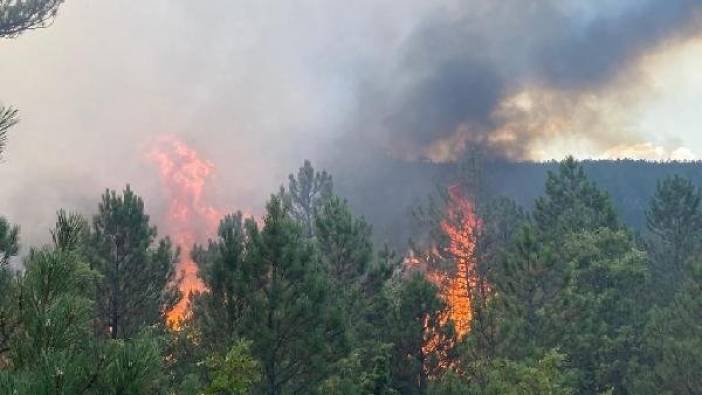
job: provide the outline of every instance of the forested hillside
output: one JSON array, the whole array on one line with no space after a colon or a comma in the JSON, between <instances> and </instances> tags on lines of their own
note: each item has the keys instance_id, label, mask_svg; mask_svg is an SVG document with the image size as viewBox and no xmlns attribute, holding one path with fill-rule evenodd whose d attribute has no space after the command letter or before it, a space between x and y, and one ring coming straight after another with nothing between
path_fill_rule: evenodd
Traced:
<instances>
[{"instance_id":1,"label":"forested hillside","mask_svg":"<svg viewBox=\"0 0 702 395\"><path fill-rule=\"evenodd\" d=\"M570 156L559 162L512 162L495 158L528 153L530 145L556 133L541 126L566 124L559 118L534 123L521 101L508 96L517 83L491 73L508 58L499 55L466 79L461 73L475 65L472 58L450 63L434 76L428 64L400 75L430 74L427 84L407 84L415 94L386 97L404 110L380 122L397 127L388 137L421 126L445 136L398 143L410 148L403 160L388 159L398 152L362 152L364 164L345 157L330 162L334 175L306 160L266 196L263 213L252 215L243 206L226 213L202 201L205 180L213 173L214 165L176 138L167 139L180 157L157 151L150 156L177 195L166 208L147 201L136 187L95 191L91 212L74 212L58 206L44 246L24 242L22 229L0 214L0 395L140 395L261 394L400 395L527 394L576 395L701 394L702 384L702 164L697 162L579 161ZM603 20L607 29L593 36L619 40L610 58L635 47L616 61L567 76L565 70L582 66L567 50L582 43L581 23L573 37L546 32L560 40L541 47L541 57L567 61L538 63L545 72L533 73L507 68L525 84L537 81L559 92L547 102L558 102L582 85L587 99L617 69L648 47L633 37L637 23L619 25L617 18ZM0 0L0 40L51 25L63 0ZM642 36L655 44L671 36L662 33L685 21L696 3L681 1L669 15L662 1L634 15L633 22L646 21ZM0 154L23 110L0 104ZM559 27L569 21L547 5L523 13L543 16ZM512 131L514 110L530 129L539 129L535 141ZM153 207L175 219L169 232L156 226ZM117 100L101 92L120 126L127 123ZM228 151L237 164L222 171L244 170L248 178L264 177ZM41 202L47 189L35 188L29 175L19 182ZM295 103L312 98L297 91L298 84L281 85L295 91ZM382 119L394 106L375 98ZM78 148L46 145L68 157ZM217 223L217 232L203 241L209 220ZM496 130L484 129L509 106ZM278 113L266 108L266 120L277 126ZM423 151L438 158L430 164L417 159ZM118 137L100 138L101 145L117 145ZM299 22L285 13L285 31ZM486 105L473 91L476 85L489 100ZM227 149L242 142L228 135ZM421 40L433 50L441 40ZM213 111L199 95L199 108ZM36 142L37 156L49 149ZM507 40L496 40L495 55ZM411 61L426 57L419 48ZM556 108L570 117L572 107Z\"/></svg>"},{"instance_id":2,"label":"forested hillside","mask_svg":"<svg viewBox=\"0 0 702 395\"><path fill-rule=\"evenodd\" d=\"M141 200L128 186L123 192L106 191L92 219L59 211L50 246L30 246L21 271L15 272L6 263L20 249L21 232L6 222L2 222L2 298L0 302L1 392L22 394L287 393L391 394L540 393L577 394L610 393L697 393L701 343L699 291L702 281L699 263L702 222L701 191L688 177L672 176L661 179L645 212L646 238L638 242L616 212L606 192L588 179L583 165L569 158L546 175L545 190L526 211L509 199L488 197L475 192L476 178L464 176L414 213L421 235L409 253L373 244L370 225L352 213L344 199L334 193L332 177L305 164L281 191L270 196L266 215L259 221L236 212L221 219L217 238L191 252L207 290L189 295L179 295L174 264L182 258L168 238L159 239ZM181 297L189 297L188 313L177 321L167 321L167 313Z\"/></svg>"},{"instance_id":3,"label":"forested hillside","mask_svg":"<svg viewBox=\"0 0 702 395\"><path fill-rule=\"evenodd\" d=\"M356 164L347 169L339 169L338 188L356 211L368 218L383 239L398 247L404 246L412 235L410 218L407 214L423 203L427 196L454 180L460 172L460 164L408 163L387 158L380 163L373 163L374 172L367 171L362 164ZM636 232L646 232L645 211L660 179L677 174L688 178L696 184L702 184L702 162L624 160L584 160L582 164L587 176L609 194L620 218ZM531 210L536 198L543 194L547 173L558 169L558 161L540 162L516 162L488 160L480 163L483 175L482 186L486 194L506 197ZM359 177L359 166L363 175Z\"/></svg>"}]
</instances>

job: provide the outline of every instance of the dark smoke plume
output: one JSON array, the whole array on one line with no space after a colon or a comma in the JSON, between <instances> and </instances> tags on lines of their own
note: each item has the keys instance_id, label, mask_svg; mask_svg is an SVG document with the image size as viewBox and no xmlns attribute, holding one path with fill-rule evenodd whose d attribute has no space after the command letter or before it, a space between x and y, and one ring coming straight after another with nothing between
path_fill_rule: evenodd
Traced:
<instances>
[{"instance_id":1,"label":"dark smoke plume","mask_svg":"<svg viewBox=\"0 0 702 395\"><path fill-rule=\"evenodd\" d=\"M440 162L454 160L466 144L482 145L497 157L513 159L532 159L534 146L540 140L571 135L590 139L603 148L626 143L640 143L631 134L606 123L596 109L596 98L617 87L621 90L637 79L635 67L643 56L655 49L687 39L701 31L702 2L695 0L678 0L621 2L595 10L582 3L551 1L508 0L499 2L469 1L433 14L407 40L398 61L375 80L369 80L360 101L360 131L384 146L393 156L404 159L427 159Z\"/></svg>"}]
</instances>

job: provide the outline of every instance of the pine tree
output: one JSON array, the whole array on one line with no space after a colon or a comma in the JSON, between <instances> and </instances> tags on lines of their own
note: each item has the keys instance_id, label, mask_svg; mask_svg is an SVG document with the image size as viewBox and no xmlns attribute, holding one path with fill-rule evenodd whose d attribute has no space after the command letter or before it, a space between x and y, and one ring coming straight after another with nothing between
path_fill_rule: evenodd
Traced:
<instances>
[{"instance_id":1,"label":"pine tree","mask_svg":"<svg viewBox=\"0 0 702 395\"><path fill-rule=\"evenodd\" d=\"M445 304L438 295L438 288L426 280L423 274L413 270L408 276L386 290L389 304L384 332L384 341L392 346L391 370L393 386L400 394L421 394L426 391L429 383L429 377L439 375L442 369L442 359L455 341L451 327L442 322L441 315L445 308Z\"/></svg>"},{"instance_id":2,"label":"pine tree","mask_svg":"<svg viewBox=\"0 0 702 395\"><path fill-rule=\"evenodd\" d=\"M7 132L10 128L18 123L17 110L10 107L5 107L0 104L0 154L3 152L7 142Z\"/></svg>"},{"instance_id":3,"label":"pine tree","mask_svg":"<svg viewBox=\"0 0 702 395\"><path fill-rule=\"evenodd\" d=\"M92 290L97 274L89 269L88 265L74 251L43 248L31 251L25 263L25 272L19 277L14 298L17 327L10 340L10 351L9 356L11 372L6 372L0 382L1 392L64 394L83 393L89 389L97 374L96 367L98 363L95 351L95 343L91 342Z\"/></svg>"},{"instance_id":4,"label":"pine tree","mask_svg":"<svg viewBox=\"0 0 702 395\"><path fill-rule=\"evenodd\" d=\"M358 283L361 277L366 271L373 257L373 248L371 240L371 228L363 219L354 218L346 202L335 196L330 198L320 205L315 220L315 232L323 263L329 272L334 287L339 290L350 287Z\"/></svg>"},{"instance_id":5,"label":"pine tree","mask_svg":"<svg viewBox=\"0 0 702 395\"><path fill-rule=\"evenodd\" d=\"M563 285L563 281L554 269L556 262L550 248L537 240L533 226L525 226L503 260L504 268L494 282L495 301L493 305L500 320L498 355L504 358L518 360L539 354L544 346L544 333L548 318L545 314L546 309L553 305Z\"/></svg>"},{"instance_id":6,"label":"pine tree","mask_svg":"<svg viewBox=\"0 0 702 395\"><path fill-rule=\"evenodd\" d=\"M702 323L700 319L702 315L702 265L698 263L692 266L689 277L669 305L655 307L650 314L650 319L646 327L643 345L643 355L640 361L634 364L634 371L629 381L629 393L688 394L698 394L702 385L702 377L699 373L702 368Z\"/></svg>"},{"instance_id":7,"label":"pine tree","mask_svg":"<svg viewBox=\"0 0 702 395\"><path fill-rule=\"evenodd\" d=\"M0 38L9 38L14 37L28 30L35 29L48 26L55 17L61 4L64 0L4 0L0 2Z\"/></svg>"},{"instance_id":8,"label":"pine tree","mask_svg":"<svg viewBox=\"0 0 702 395\"><path fill-rule=\"evenodd\" d=\"M583 168L573 157L569 157L560 164L558 173L548 172L546 184L546 195L537 200L533 216L537 227L542 232L547 232L556 240L561 236L575 232L592 230L602 227L616 228L619 226L615 211L607 193L599 190L595 184L588 180Z\"/></svg>"},{"instance_id":9,"label":"pine tree","mask_svg":"<svg viewBox=\"0 0 702 395\"><path fill-rule=\"evenodd\" d=\"M250 394L253 388L260 382L261 376L261 368L260 363L252 358L250 348L251 342L247 341L239 340L232 346L224 357L216 356L210 357L207 362L208 367L211 371L212 379L205 392L206 394L231 395L245 395Z\"/></svg>"},{"instance_id":10,"label":"pine tree","mask_svg":"<svg viewBox=\"0 0 702 395\"><path fill-rule=\"evenodd\" d=\"M63 3L64 0L0 0L0 39L7 38L13 38L28 30L40 28L48 26L57 14L59 6ZM3 152L7 141L7 131L18 122L18 111L10 107L6 107L0 104L0 155Z\"/></svg>"},{"instance_id":11,"label":"pine tree","mask_svg":"<svg viewBox=\"0 0 702 395\"><path fill-rule=\"evenodd\" d=\"M646 254L636 248L629 234L624 231L604 228L596 231L574 234L564 242L562 255L568 266L566 284L559 294L557 302L547 313L551 329L539 334L568 355L573 367L579 371L578 386L580 393L602 393L610 390L617 394L626 393L625 384L629 364L636 358L645 321L645 315L648 307L647 298L648 275Z\"/></svg>"},{"instance_id":12,"label":"pine tree","mask_svg":"<svg viewBox=\"0 0 702 395\"><path fill-rule=\"evenodd\" d=\"M156 241L157 229L149 224L149 216L145 214L143 201L127 186L122 195L118 195L115 191L107 191L102 198L97 215L93 218L93 227L90 239L90 263L103 277L98 284L97 299L98 317L111 339L127 339L134 336L147 326L164 325L164 313L177 302L179 295L174 283L177 254L168 238Z\"/></svg>"},{"instance_id":13,"label":"pine tree","mask_svg":"<svg viewBox=\"0 0 702 395\"><path fill-rule=\"evenodd\" d=\"M9 260L19 252L19 227L9 224L5 218L0 217L0 326L0 368L7 364L7 354L10 349L10 340L18 326L16 318L14 300L14 293L16 289L15 273L9 268Z\"/></svg>"},{"instance_id":14,"label":"pine tree","mask_svg":"<svg viewBox=\"0 0 702 395\"><path fill-rule=\"evenodd\" d=\"M165 386L165 380L162 369L162 362L164 358L162 351L161 340L152 331L146 330L135 335L130 339L111 339L100 345L100 360L99 373L89 393L100 394L124 394L147 395L162 392Z\"/></svg>"},{"instance_id":15,"label":"pine tree","mask_svg":"<svg viewBox=\"0 0 702 395\"><path fill-rule=\"evenodd\" d=\"M334 196L321 205L316 214L315 227L316 236L314 242L318 248L322 268L326 272L330 288L330 301L341 313L344 323L344 330L347 336L354 345L360 345L360 339L352 339L361 335L358 331L364 331L359 326L363 325L363 318L374 294L364 293L364 283L373 260L373 249L370 226L362 219L355 218L345 202L338 197Z\"/></svg>"},{"instance_id":16,"label":"pine tree","mask_svg":"<svg viewBox=\"0 0 702 395\"><path fill-rule=\"evenodd\" d=\"M699 255L702 241L702 192L693 185L691 181L676 175L659 181L656 192L651 201L649 209L646 214L647 224L650 235L648 239L648 245L651 258L655 294L659 296L658 303L668 303L682 283L692 258Z\"/></svg>"},{"instance_id":17,"label":"pine tree","mask_svg":"<svg viewBox=\"0 0 702 395\"><path fill-rule=\"evenodd\" d=\"M0 267L4 267L12 256L16 256L19 250L19 227L15 225L11 225L4 217L0 217Z\"/></svg>"},{"instance_id":18,"label":"pine tree","mask_svg":"<svg viewBox=\"0 0 702 395\"><path fill-rule=\"evenodd\" d=\"M309 160L305 160L303 166L298 169L297 177L290 173L287 190L281 187L280 195L290 208L289 214L302 225L306 237L311 237L314 235L315 215L316 210L327 200L332 197L333 184L332 177L326 171L318 172L314 170Z\"/></svg>"},{"instance_id":19,"label":"pine tree","mask_svg":"<svg viewBox=\"0 0 702 395\"><path fill-rule=\"evenodd\" d=\"M566 355L555 351L551 351L536 359L528 359L516 361L501 359L490 360L483 368L486 378L484 383L473 381L467 381L459 375L452 372L448 373L431 384L428 393L432 395L512 395L535 394L570 395L575 393L573 386L573 376L567 367Z\"/></svg>"},{"instance_id":20,"label":"pine tree","mask_svg":"<svg viewBox=\"0 0 702 395\"><path fill-rule=\"evenodd\" d=\"M249 236L252 243L249 259L254 270L262 275L256 279L254 292L250 294L253 303L251 313L244 324L243 337L252 340L252 354L262 363L263 377L260 391L271 395L285 393L312 393L328 374L329 362L338 358L343 331L340 319L329 303L329 288L325 274L320 266L318 255L299 224L291 218L288 208L279 197L273 196L267 206L267 212L262 230Z\"/></svg>"},{"instance_id":21,"label":"pine tree","mask_svg":"<svg viewBox=\"0 0 702 395\"><path fill-rule=\"evenodd\" d=\"M230 348L241 332L244 317L250 312L255 281L263 275L252 266L248 251L251 247L251 237L257 234L256 224L252 219L244 220L242 214L239 212L233 215L228 215L220 222L217 239L210 240L207 248L196 247L193 252L193 257L199 268L199 275L208 291L195 296L193 300L193 310L194 324L202 339L200 346L209 354Z\"/></svg>"}]
</instances>

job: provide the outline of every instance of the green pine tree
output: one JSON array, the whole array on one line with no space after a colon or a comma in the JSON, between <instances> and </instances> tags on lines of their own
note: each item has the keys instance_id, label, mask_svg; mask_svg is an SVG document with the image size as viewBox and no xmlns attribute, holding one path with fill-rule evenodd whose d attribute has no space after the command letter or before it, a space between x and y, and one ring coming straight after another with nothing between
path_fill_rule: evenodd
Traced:
<instances>
[{"instance_id":1,"label":"green pine tree","mask_svg":"<svg viewBox=\"0 0 702 395\"><path fill-rule=\"evenodd\" d=\"M314 170L309 160L305 160L303 166L299 168L297 175L290 174L287 189L281 187L280 196L286 203L290 207L289 214L302 225L304 233L307 237L313 237L315 229L315 214L317 209L327 200L332 197L333 184L332 177L325 171L318 172Z\"/></svg>"},{"instance_id":2,"label":"green pine tree","mask_svg":"<svg viewBox=\"0 0 702 395\"><path fill-rule=\"evenodd\" d=\"M616 228L619 226L615 211L607 193L599 190L593 182L589 181L582 166L573 157L569 157L560 163L558 173L548 172L546 184L546 194L536 201L533 215L537 228L542 232L547 232L556 240L561 236L575 232L593 230L602 227Z\"/></svg>"},{"instance_id":3,"label":"green pine tree","mask_svg":"<svg viewBox=\"0 0 702 395\"><path fill-rule=\"evenodd\" d=\"M647 225L649 232L648 245L651 256L651 267L654 281L653 286L654 294L658 296L657 302L665 304L670 301L682 284L692 259L700 254L702 246L702 192L692 184L690 180L676 175L659 181L656 192L651 201L649 209L646 213Z\"/></svg>"},{"instance_id":4,"label":"green pine tree","mask_svg":"<svg viewBox=\"0 0 702 395\"><path fill-rule=\"evenodd\" d=\"M647 299L648 275L646 254L636 248L629 234L624 231L604 228L596 231L574 234L564 242L562 254L568 266L566 283L555 304L547 314L551 329L541 334L568 355L572 365L579 372L578 385L579 393L600 393L611 391L616 394L626 394L625 384L629 365L637 356L648 306Z\"/></svg>"},{"instance_id":5,"label":"green pine tree","mask_svg":"<svg viewBox=\"0 0 702 395\"><path fill-rule=\"evenodd\" d=\"M428 388L430 377L438 376L443 370L442 361L455 341L451 327L442 322L441 314L445 308L445 304L438 294L438 288L426 280L423 273L412 271L408 275L386 289L386 298L388 298L388 308L384 330L384 341L392 345L391 373L393 387L401 394L423 394Z\"/></svg>"},{"instance_id":6,"label":"green pine tree","mask_svg":"<svg viewBox=\"0 0 702 395\"><path fill-rule=\"evenodd\" d=\"M699 373L702 368L702 305L702 264L697 263L692 266L683 285L668 305L654 307L650 313L650 319L646 327L642 349L643 351L641 359L633 364L633 372L630 376L629 385L629 393L644 394L698 394L702 385L702 377Z\"/></svg>"},{"instance_id":7,"label":"green pine tree","mask_svg":"<svg viewBox=\"0 0 702 395\"><path fill-rule=\"evenodd\" d=\"M93 219L93 228L90 237L90 263L102 276L97 292L97 304L99 320L110 337L114 339L127 339L133 337L146 327L165 324L164 313L177 303L179 295L175 282L177 253L168 238L156 241L157 229L149 223L149 216L145 214L143 200L138 197L128 185L121 196L114 191L107 191L102 197L98 212Z\"/></svg>"},{"instance_id":8,"label":"green pine tree","mask_svg":"<svg viewBox=\"0 0 702 395\"><path fill-rule=\"evenodd\" d=\"M256 273L262 274L254 281L255 288L249 295L252 301L251 313L247 315L242 337L252 340L252 354L262 363L263 375L260 391L271 395L286 393L312 393L329 374L330 361L337 360L343 333L342 322L329 302L329 285L313 245L308 241L300 224L291 218L289 209L278 196L273 196L267 206L267 213L261 233L253 232L249 236L252 244L249 258Z\"/></svg>"},{"instance_id":9,"label":"green pine tree","mask_svg":"<svg viewBox=\"0 0 702 395\"><path fill-rule=\"evenodd\" d=\"M195 296L193 302L193 314L194 324L202 339L200 346L208 354L219 352L224 349L229 349L242 332L243 319L251 310L255 281L262 276L258 268L252 266L252 262L248 254L252 245L250 236L257 234L256 224L252 219L244 220L240 212L233 215L228 215L220 222L217 239L210 241L207 248L198 247L194 249L193 256L199 267L199 275L208 291Z\"/></svg>"},{"instance_id":10,"label":"green pine tree","mask_svg":"<svg viewBox=\"0 0 702 395\"><path fill-rule=\"evenodd\" d=\"M25 271L17 280L16 289L12 294L14 298L17 327L10 340L9 364L11 368L0 381L1 392L27 394L34 393L57 394L79 394L88 391L98 372L96 368L99 363L96 356L92 333L91 320L93 310L92 289L97 275L78 254L72 251L43 248L31 251L25 263Z\"/></svg>"}]
</instances>

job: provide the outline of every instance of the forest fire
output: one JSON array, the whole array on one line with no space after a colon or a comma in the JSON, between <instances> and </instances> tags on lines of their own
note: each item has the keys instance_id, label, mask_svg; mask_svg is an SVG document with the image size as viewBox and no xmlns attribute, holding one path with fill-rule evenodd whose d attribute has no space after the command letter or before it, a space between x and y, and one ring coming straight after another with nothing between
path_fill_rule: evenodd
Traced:
<instances>
[{"instance_id":1,"label":"forest fire","mask_svg":"<svg viewBox=\"0 0 702 395\"><path fill-rule=\"evenodd\" d=\"M215 169L212 163L202 158L196 151L174 136L164 135L156 139L148 155L148 159L157 166L169 199L166 223L167 232L172 235L174 241L181 249L179 267L179 288L183 298L174 308L167 312L167 319L170 326L177 329L179 323L188 313L188 295L192 292L205 290L205 286L197 275L197 267L191 256L191 250L194 243L215 232L217 224L221 215L218 210L207 204L203 196L206 183L211 177Z\"/></svg>"},{"instance_id":2,"label":"forest fire","mask_svg":"<svg viewBox=\"0 0 702 395\"><path fill-rule=\"evenodd\" d=\"M471 201L461 194L459 185L454 185L448 189L449 199L446 216L441 223L441 228L449 240L446 253L455 263L455 272L445 277L445 283L442 292L448 306L447 317L454 322L457 335L461 338L468 333L472 317L471 290L479 286L476 271L476 234L480 224Z\"/></svg>"},{"instance_id":3,"label":"forest fire","mask_svg":"<svg viewBox=\"0 0 702 395\"><path fill-rule=\"evenodd\" d=\"M434 250L431 254L442 260L448 260L454 267L447 270L427 264L431 259L426 259L413 255L406 259L406 265L413 268L424 268L426 278L439 288L441 296L447 304L447 308L440 320L444 324L452 320L458 339L462 338L469 332L473 315L472 310L472 296L474 291L481 287L482 283L478 279L476 271L476 239L480 224L471 201L460 192L460 185L454 185L448 188L448 197L447 206L444 216L439 225L441 231L448 239L447 245L443 248ZM432 343L435 341L430 334L426 349L433 349Z\"/></svg>"}]
</instances>

